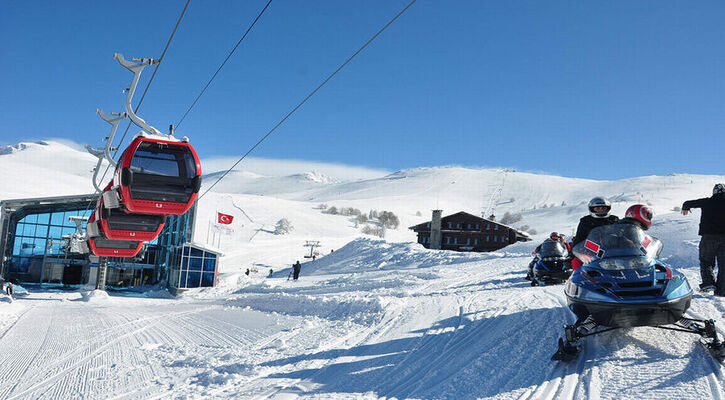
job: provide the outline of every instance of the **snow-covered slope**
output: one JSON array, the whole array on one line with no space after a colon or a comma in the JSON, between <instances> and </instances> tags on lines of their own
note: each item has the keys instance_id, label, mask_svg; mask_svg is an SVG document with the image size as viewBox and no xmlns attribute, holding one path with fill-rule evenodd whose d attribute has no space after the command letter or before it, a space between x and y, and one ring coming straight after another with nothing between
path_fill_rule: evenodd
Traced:
<instances>
[{"instance_id":1,"label":"snow-covered slope","mask_svg":"<svg viewBox=\"0 0 725 400\"><path fill-rule=\"evenodd\" d=\"M173 299L150 292L144 299L69 292L31 291L28 300L0 301L0 372L0 398L152 398L359 399L391 398L442 399L620 399L696 399L725 397L725 371L698 345L692 335L642 328L606 333L586 341L581 359L569 365L550 362L562 325L573 322L561 286L531 288L523 278L533 247L551 230L570 233L586 210L585 202L594 195L607 195L619 215L634 202L651 203L657 213L651 233L665 241L663 257L696 284L699 280L697 264L697 213L685 217L671 210L685 199L708 196L712 185L725 177L679 174L612 181L596 181L490 169L443 167L400 171L382 178L342 182L313 173L277 177L235 171L200 200L195 240L211 243L210 226L218 211L235 216L232 235L217 237L223 256L219 286L192 291ZM479 215L500 188L495 214L520 213L523 219L514 226L527 225L539 231L533 242L515 244L498 252L479 254L425 250L406 227L430 219L430 209L442 208L445 215L462 210ZM0 185L0 199L90 192L91 157L61 143L49 142L1 152L0 165L6 172ZM317 206L321 205L392 211L401 218L400 228L387 230L385 240L362 234L353 217L329 214ZM725 301L695 294L689 315L724 320ZM321 240L320 255L315 261L304 260L306 240ZM274 235L274 224L284 217L295 227L288 235ZM303 260L301 280L288 280L291 263ZM219 174L213 171L204 177L207 188Z\"/></svg>"},{"instance_id":2,"label":"snow-covered slope","mask_svg":"<svg viewBox=\"0 0 725 400\"><path fill-rule=\"evenodd\" d=\"M20 143L14 146L0 146L0 175L0 200L4 199L82 194L90 193L94 191L90 178L97 159L89 154L78 150L60 142L50 141L38 141L40 142Z\"/></svg>"}]
</instances>

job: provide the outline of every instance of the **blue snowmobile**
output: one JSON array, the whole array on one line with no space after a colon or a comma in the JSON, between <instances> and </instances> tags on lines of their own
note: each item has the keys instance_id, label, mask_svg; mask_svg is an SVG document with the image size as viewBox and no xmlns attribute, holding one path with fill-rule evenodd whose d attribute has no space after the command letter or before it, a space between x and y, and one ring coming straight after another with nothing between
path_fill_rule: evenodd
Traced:
<instances>
[{"instance_id":1,"label":"blue snowmobile","mask_svg":"<svg viewBox=\"0 0 725 400\"><path fill-rule=\"evenodd\" d=\"M584 262L583 266L574 271L564 287L569 308L577 317L576 324L564 326L565 338L559 338L559 347L552 360L569 361L575 359L580 350L579 339L616 329L643 326L693 333L701 336L701 343L717 358L722 361L725 357L725 347L717 334L713 320L698 320L684 317L692 299L693 291L684 275L672 269L658 258L663 246L661 241L647 234L639 227L632 224L620 223L595 228L589 234L587 239L574 247L573 253Z\"/></svg>"},{"instance_id":2,"label":"blue snowmobile","mask_svg":"<svg viewBox=\"0 0 725 400\"><path fill-rule=\"evenodd\" d=\"M553 240L547 239L538 246L535 252L535 257L529 265L529 272L526 278L531 280L531 286L544 285L559 283L566 281L572 273L571 265L569 261L569 252L565 244L557 240Z\"/></svg>"}]
</instances>

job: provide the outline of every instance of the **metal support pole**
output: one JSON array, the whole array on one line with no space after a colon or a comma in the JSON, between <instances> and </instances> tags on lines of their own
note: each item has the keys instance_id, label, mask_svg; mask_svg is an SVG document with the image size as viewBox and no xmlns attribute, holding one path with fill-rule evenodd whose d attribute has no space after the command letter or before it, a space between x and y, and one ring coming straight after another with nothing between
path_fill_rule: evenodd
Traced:
<instances>
[{"instance_id":1,"label":"metal support pole","mask_svg":"<svg viewBox=\"0 0 725 400\"><path fill-rule=\"evenodd\" d=\"M107 257L99 257L98 270L96 285L96 290L105 290L106 281L107 265L108 264Z\"/></svg>"}]
</instances>

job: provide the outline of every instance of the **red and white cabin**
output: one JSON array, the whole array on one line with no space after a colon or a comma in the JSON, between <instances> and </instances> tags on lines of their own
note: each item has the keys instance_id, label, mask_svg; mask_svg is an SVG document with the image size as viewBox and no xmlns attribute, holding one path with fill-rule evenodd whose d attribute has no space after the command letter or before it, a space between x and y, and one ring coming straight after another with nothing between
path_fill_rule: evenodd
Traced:
<instances>
[{"instance_id":1,"label":"red and white cabin","mask_svg":"<svg viewBox=\"0 0 725 400\"><path fill-rule=\"evenodd\" d=\"M136 256L143 246L143 241L123 240L118 240L108 239L101 236L90 237L90 233L89 231L88 245L91 252L95 255L101 257L132 257ZM95 211L88 220L88 224L92 224L96 222L95 215Z\"/></svg>"},{"instance_id":2,"label":"red and white cabin","mask_svg":"<svg viewBox=\"0 0 725 400\"><path fill-rule=\"evenodd\" d=\"M201 185L201 166L198 156L192 146L187 142L142 133L138 135L124 151L117 164L113 181L118 184L117 191L123 205L130 214L180 215L185 213L192 205L196 199Z\"/></svg>"},{"instance_id":3,"label":"red and white cabin","mask_svg":"<svg viewBox=\"0 0 725 400\"><path fill-rule=\"evenodd\" d=\"M122 208L116 208L110 209L104 207L104 198L101 194L94 211L95 221L87 223L87 232L90 237L94 237L101 236L107 239L115 240L150 241L154 240L160 233L164 226L167 217L163 215L135 214L126 213Z\"/></svg>"}]
</instances>

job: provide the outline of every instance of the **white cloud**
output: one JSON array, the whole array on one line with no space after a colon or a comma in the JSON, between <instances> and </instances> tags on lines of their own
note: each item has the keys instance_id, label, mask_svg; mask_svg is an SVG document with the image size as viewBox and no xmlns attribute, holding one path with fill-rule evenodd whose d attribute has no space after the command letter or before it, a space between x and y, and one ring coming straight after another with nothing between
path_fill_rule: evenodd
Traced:
<instances>
[{"instance_id":1,"label":"white cloud","mask_svg":"<svg viewBox=\"0 0 725 400\"><path fill-rule=\"evenodd\" d=\"M255 158L254 157L243 160L234 170L250 172L265 176L284 176L314 171L342 181L377 178L387 175L390 171L382 169L375 169L366 167L304 160ZM238 159L229 157L216 157L202 160L202 170L206 174L229 169Z\"/></svg>"}]
</instances>

